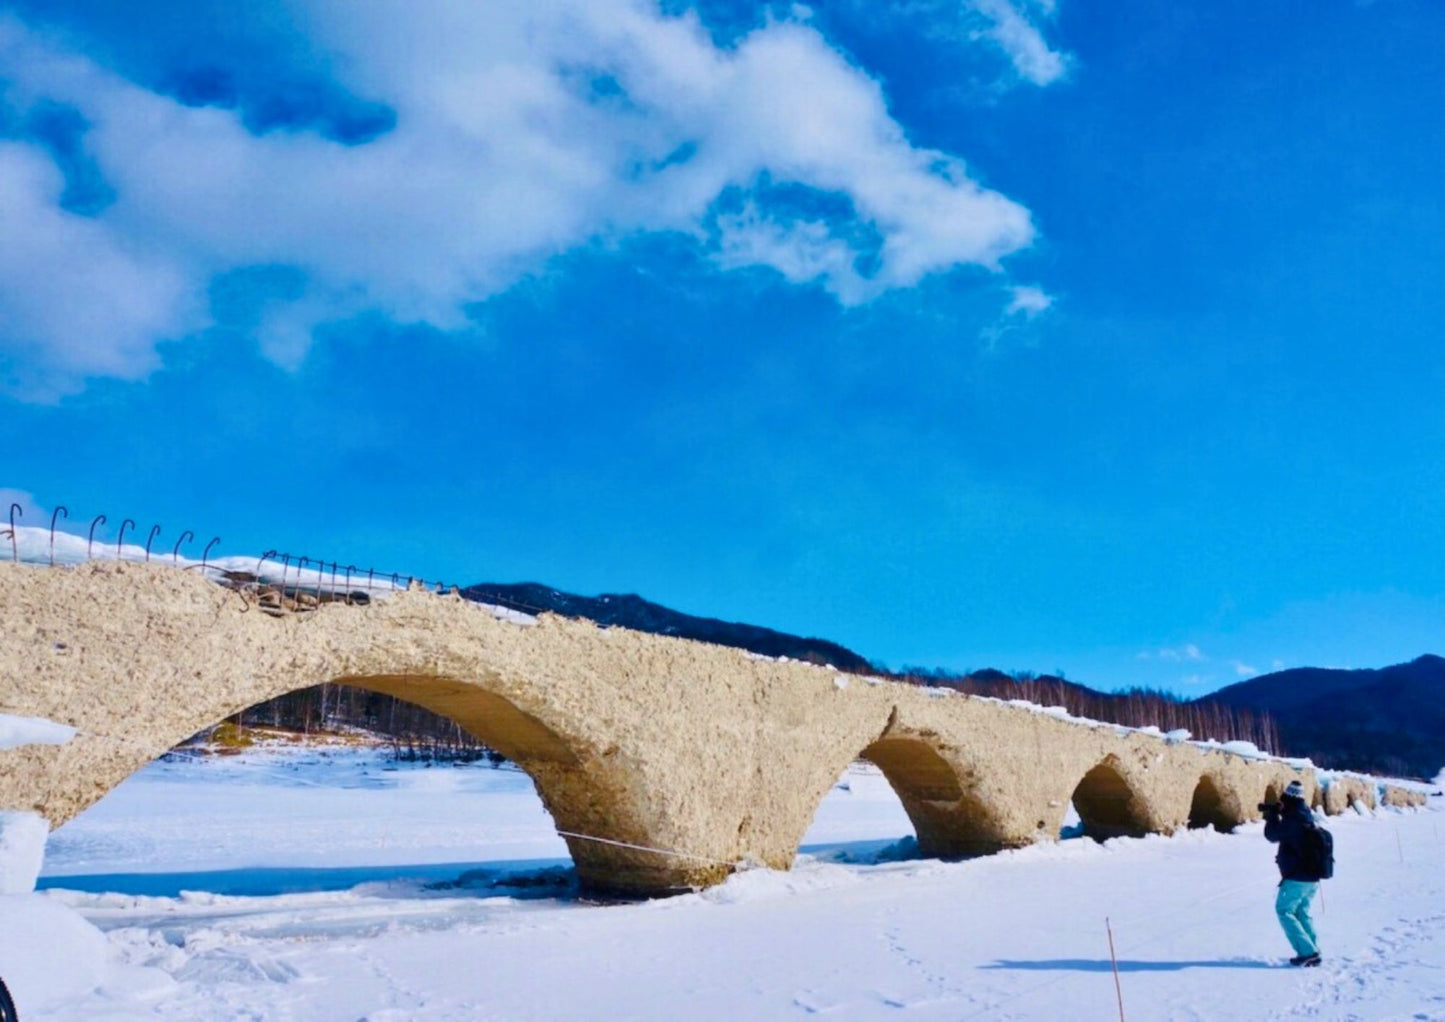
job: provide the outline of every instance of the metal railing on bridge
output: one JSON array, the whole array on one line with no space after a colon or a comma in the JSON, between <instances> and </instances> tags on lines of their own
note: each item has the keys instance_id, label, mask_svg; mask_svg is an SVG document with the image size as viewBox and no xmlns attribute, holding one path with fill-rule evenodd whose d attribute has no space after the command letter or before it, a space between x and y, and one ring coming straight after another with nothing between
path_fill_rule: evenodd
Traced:
<instances>
[{"instance_id":1,"label":"metal railing on bridge","mask_svg":"<svg viewBox=\"0 0 1445 1022\"><path fill-rule=\"evenodd\" d=\"M484 597L469 597L461 587L422 577L270 549L260 555L211 555L222 541L214 536L202 549L199 560L182 554L183 546L196 543L195 533L188 529L181 532L168 553L154 544L165 532L160 524L151 525L144 543L126 543L127 528L138 539L138 524L131 518L123 519L113 541L97 538L97 530L109 520L103 513L93 517L84 537L59 528L61 521L70 519L68 508L59 505L52 510L48 526L23 526L24 509L17 502L9 505L8 526L0 529L0 541L8 540L13 562L60 567L98 561L161 562L200 572L210 580L231 589L254 594L261 609L275 613L312 610L324 603L366 604L379 597L401 591L424 591L439 595L453 594L528 615L547 613L549 608L534 606L489 590Z\"/></svg>"}]
</instances>

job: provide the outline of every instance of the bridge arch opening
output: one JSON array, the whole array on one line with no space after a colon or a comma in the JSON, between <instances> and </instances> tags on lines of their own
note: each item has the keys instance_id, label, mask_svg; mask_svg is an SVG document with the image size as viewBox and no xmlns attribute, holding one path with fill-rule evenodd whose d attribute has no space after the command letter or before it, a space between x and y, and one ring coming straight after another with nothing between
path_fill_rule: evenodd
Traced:
<instances>
[{"instance_id":1,"label":"bridge arch opening","mask_svg":"<svg viewBox=\"0 0 1445 1022\"><path fill-rule=\"evenodd\" d=\"M361 689L420 706L435 716L449 720L484 744L526 769L533 763L576 763L576 753L562 737L534 716L523 711L505 697L465 681L445 677L400 674L338 677L333 684Z\"/></svg>"},{"instance_id":2,"label":"bridge arch opening","mask_svg":"<svg viewBox=\"0 0 1445 1022\"><path fill-rule=\"evenodd\" d=\"M884 737L872 743L860 752L859 759L873 764L879 769L897 797L914 828L918 856L924 857L956 857L962 854L956 834L960 821L956 820L958 803L964 798L964 792L952 767L928 742L915 737Z\"/></svg>"},{"instance_id":3,"label":"bridge arch opening","mask_svg":"<svg viewBox=\"0 0 1445 1022\"><path fill-rule=\"evenodd\" d=\"M1206 773L1200 779L1193 792L1187 825L1192 829L1212 828L1223 833L1230 833L1243 821L1237 805L1237 797L1232 798L1224 791L1214 777Z\"/></svg>"},{"instance_id":4,"label":"bridge arch opening","mask_svg":"<svg viewBox=\"0 0 1445 1022\"><path fill-rule=\"evenodd\" d=\"M1267 785L1263 801L1266 803L1279 803L1282 797L1283 787L1279 782L1271 782Z\"/></svg>"},{"instance_id":5,"label":"bridge arch opening","mask_svg":"<svg viewBox=\"0 0 1445 1022\"><path fill-rule=\"evenodd\" d=\"M104 799L52 834L45 885L165 895L169 884L244 895L346 888L370 880L410 877L478 888L495 886L506 893L561 894L575 886L572 860L544 791L546 763L571 756L564 742L544 725L513 707L482 701L490 721L463 723L410 697L393 701L443 729L463 730L489 749L509 748L513 762L499 769L432 762L399 763L383 750L384 739L364 740L354 731L308 720L309 739L275 741L292 728L222 726L222 741L203 752L193 746L143 765ZM348 679L316 688L333 706L394 687L395 683L355 684ZM113 845L114 855L77 878L74 862L99 834ZM271 725L275 703L316 691L307 688L225 715ZM542 756L540 772L514 764L514 755ZM423 697L438 708L449 698L443 685ZM414 733L402 744L416 749L430 745L427 734ZM143 853L146 871L127 861ZM253 744L263 734L274 741Z\"/></svg>"},{"instance_id":6,"label":"bridge arch opening","mask_svg":"<svg viewBox=\"0 0 1445 1022\"><path fill-rule=\"evenodd\" d=\"M407 709L419 708L474 740L508 765L497 771L476 763L469 771L441 765L386 763L384 755L358 756L356 746L308 747L325 762L260 764L249 779L240 767L259 757L203 757L223 767L205 772L211 780L189 793L182 763L172 761L143 776L129 799L121 791L54 832L47 870L57 887L75 870L67 861L67 844L84 844L87 831L125 829L117 813L156 814L156 798L174 798L162 826L145 840L154 852L168 835L174 840L174 876L190 873L189 864L224 866L226 857L242 851L252 866L234 878L246 893L265 893L261 875L292 890L352 886L369 878L413 875L454 882L462 875L468 886L495 884L511 893L516 881L533 894L564 893L576 886L623 891L637 865L608 846L576 848L576 839L561 832L609 837L605 824L624 827L633 822L622 809L609 821L604 805L610 792L579 766L578 750L555 730L500 695L452 678L400 674L340 677L324 686L337 699L358 693L387 695ZM172 744L239 714L255 715L255 707L301 692L297 688L246 707L216 703L195 707ZM156 760L139 759L105 786L112 790ZM155 787L160 777L169 781L167 792ZM111 873L142 872L116 867ZM231 790L215 780L228 777Z\"/></svg>"},{"instance_id":7,"label":"bridge arch opening","mask_svg":"<svg viewBox=\"0 0 1445 1022\"><path fill-rule=\"evenodd\" d=\"M1110 756L1087 772L1074 790L1072 798L1084 835L1099 841L1121 836L1140 837L1149 832L1149 822L1138 797L1117 765L1114 757Z\"/></svg>"},{"instance_id":8,"label":"bridge arch opening","mask_svg":"<svg viewBox=\"0 0 1445 1022\"><path fill-rule=\"evenodd\" d=\"M954 769L929 743L917 738L888 737L879 739L861 751L859 758L877 765L904 802L910 800L918 802L955 803L965 796Z\"/></svg>"},{"instance_id":9,"label":"bridge arch opening","mask_svg":"<svg viewBox=\"0 0 1445 1022\"><path fill-rule=\"evenodd\" d=\"M1372 793L1361 793L1353 790L1348 793L1345 808L1367 816L1376 808L1376 802Z\"/></svg>"},{"instance_id":10,"label":"bridge arch opening","mask_svg":"<svg viewBox=\"0 0 1445 1022\"><path fill-rule=\"evenodd\" d=\"M876 826L884 817L876 811L886 807L888 822L901 837L911 823L913 841L904 838L885 846L878 858L926 857L954 859L993 853L1006 845L994 814L976 789L974 778L966 771L961 772L927 736L886 733L863 748L843 774L839 785L871 794L874 812L870 819L859 818L860 827ZM837 784L815 811L814 826L803 847L815 846L823 827L831 824L840 812ZM860 779L859 771L877 771L870 788L867 772ZM891 796L878 794L885 788L877 780L883 781ZM878 804L886 799L887 807Z\"/></svg>"},{"instance_id":11,"label":"bridge arch opening","mask_svg":"<svg viewBox=\"0 0 1445 1022\"><path fill-rule=\"evenodd\" d=\"M860 757L849 762L819 798L805 832L801 836L797 851L809 857L854 864L869 864L915 858L920 855L916 829L894 786L879 766Z\"/></svg>"}]
</instances>

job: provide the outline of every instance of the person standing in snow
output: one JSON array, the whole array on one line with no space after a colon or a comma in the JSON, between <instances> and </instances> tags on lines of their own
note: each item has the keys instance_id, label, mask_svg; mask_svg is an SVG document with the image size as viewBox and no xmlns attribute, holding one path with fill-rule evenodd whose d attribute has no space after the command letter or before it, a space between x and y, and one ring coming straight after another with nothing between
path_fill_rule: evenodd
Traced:
<instances>
[{"instance_id":1,"label":"person standing in snow","mask_svg":"<svg viewBox=\"0 0 1445 1022\"><path fill-rule=\"evenodd\" d=\"M1311 812L1305 802L1303 788L1298 780L1292 780L1286 788L1281 803L1264 804L1260 807L1265 817L1264 836L1272 843L1279 843L1276 859L1281 875L1276 902L1276 911L1281 925L1296 954L1289 962L1295 966L1318 966L1321 961L1318 940L1309 911L1310 903L1317 892L1320 880L1330 872L1321 861L1320 842L1313 832L1318 829Z\"/></svg>"}]
</instances>

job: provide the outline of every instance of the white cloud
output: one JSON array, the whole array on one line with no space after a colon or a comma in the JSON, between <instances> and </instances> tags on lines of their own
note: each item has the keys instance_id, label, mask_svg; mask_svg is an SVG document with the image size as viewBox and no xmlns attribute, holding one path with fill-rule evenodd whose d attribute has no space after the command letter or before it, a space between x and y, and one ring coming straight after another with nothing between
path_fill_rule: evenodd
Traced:
<instances>
[{"instance_id":1,"label":"white cloud","mask_svg":"<svg viewBox=\"0 0 1445 1022\"><path fill-rule=\"evenodd\" d=\"M729 268L759 265L772 266L790 282L799 283L822 279L844 304L852 304L866 298L870 290L858 276L854 267L858 255L846 242L834 236L825 222L817 221L782 223L763 214L755 203L749 202L741 213L720 217L717 224L720 233L719 262Z\"/></svg>"},{"instance_id":2,"label":"white cloud","mask_svg":"<svg viewBox=\"0 0 1445 1022\"><path fill-rule=\"evenodd\" d=\"M1242 678L1246 678L1254 676L1260 673L1256 667L1247 664L1237 660L1232 662L1236 675Z\"/></svg>"},{"instance_id":3,"label":"white cloud","mask_svg":"<svg viewBox=\"0 0 1445 1022\"><path fill-rule=\"evenodd\" d=\"M1155 659L1169 663L1202 662L1208 661L1209 657L1196 645L1192 643L1187 643L1180 647L1141 651L1136 655L1136 659L1145 661Z\"/></svg>"},{"instance_id":4,"label":"white cloud","mask_svg":"<svg viewBox=\"0 0 1445 1022\"><path fill-rule=\"evenodd\" d=\"M1038 287L1031 285L1010 286L1007 290L1009 298L996 321L984 329L981 335L987 349L996 350L1002 346L1006 339L1019 334L1030 324L1053 306L1054 298Z\"/></svg>"},{"instance_id":5,"label":"white cloud","mask_svg":"<svg viewBox=\"0 0 1445 1022\"><path fill-rule=\"evenodd\" d=\"M24 143L0 142L0 345L0 356L15 366L27 364L44 367L26 378L13 367L11 388L38 395L60 393L84 376L105 375L135 378L155 365L155 342L195 325L193 302L187 300L184 279L174 266L120 235L104 223L64 211L57 204L64 182L45 152Z\"/></svg>"},{"instance_id":6,"label":"white cloud","mask_svg":"<svg viewBox=\"0 0 1445 1022\"><path fill-rule=\"evenodd\" d=\"M1025 5L1009 0L966 0L967 6L988 20L990 26L978 34L989 39L1004 51L1019 74L1032 83L1042 86L1050 84L1064 76L1068 66L1065 56L1050 48L1036 24L1023 9ZM1029 5L1043 17L1053 16L1055 6L1052 0L1039 0Z\"/></svg>"},{"instance_id":7,"label":"white cloud","mask_svg":"<svg viewBox=\"0 0 1445 1022\"><path fill-rule=\"evenodd\" d=\"M212 276L242 266L272 264L299 267L309 282L301 300L269 306L259 332L266 353L286 365L304 358L312 325L369 309L450 329L464 324L463 305L496 293L558 253L591 241L653 231L689 233L724 268L760 264L796 283L817 282L850 304L963 264L997 269L1001 258L1030 244L1035 233L1027 209L972 180L959 158L910 144L877 83L835 51L815 29L793 21L772 22L727 48L718 48L694 16L667 17L649 0L496 0L490 4L421 6L397 0L363 5L295 0L294 18L357 94L385 100L399 115L396 129L363 146L348 147L307 132L248 133L231 110L187 107L140 87L16 21L0 18L0 75L9 80L11 102L59 101L75 106L92 126L85 140L118 200L93 220L62 212L55 204L59 175L26 146L7 146L1 200L7 238L0 268L0 346L31 373L31 387L63 388L88 375L141 376L156 364L155 341L205 324L202 295ZM761 180L825 192L853 211L840 223L772 208L758 187ZM743 212L714 217L719 198L741 194Z\"/></svg>"},{"instance_id":8,"label":"white cloud","mask_svg":"<svg viewBox=\"0 0 1445 1022\"><path fill-rule=\"evenodd\" d=\"M1054 299L1039 287L1030 285L1023 285L1010 288L1011 299L1005 310L1005 316L1021 315L1027 319L1032 319L1046 311L1052 306Z\"/></svg>"},{"instance_id":9,"label":"white cloud","mask_svg":"<svg viewBox=\"0 0 1445 1022\"><path fill-rule=\"evenodd\" d=\"M1017 78L1039 86L1047 86L1066 76L1072 63L1069 55L1051 47L1044 37L1043 27L1057 15L1056 0L879 0L839 0L848 5L858 18L877 19L881 14L905 22L927 38L955 45L983 44L997 50L1009 61Z\"/></svg>"}]
</instances>

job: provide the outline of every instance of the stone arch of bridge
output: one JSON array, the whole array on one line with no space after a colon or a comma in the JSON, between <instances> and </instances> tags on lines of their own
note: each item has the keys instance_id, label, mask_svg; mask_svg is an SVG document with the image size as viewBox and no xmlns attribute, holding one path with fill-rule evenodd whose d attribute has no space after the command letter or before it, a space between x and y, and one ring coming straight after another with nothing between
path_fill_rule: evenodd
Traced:
<instances>
[{"instance_id":1,"label":"stone arch of bridge","mask_svg":"<svg viewBox=\"0 0 1445 1022\"><path fill-rule=\"evenodd\" d=\"M1323 793L1324 810L1331 815L1337 815L1348 810L1364 808L1372 810L1378 807L1374 786L1354 777L1338 777L1333 779Z\"/></svg>"},{"instance_id":2,"label":"stone arch of bridge","mask_svg":"<svg viewBox=\"0 0 1445 1022\"><path fill-rule=\"evenodd\" d=\"M1150 819L1142 798L1128 779L1128 772L1118 757L1112 753L1086 772L1074 790L1072 800L1086 836L1100 841L1119 836L1139 837L1151 831Z\"/></svg>"},{"instance_id":3,"label":"stone arch of bridge","mask_svg":"<svg viewBox=\"0 0 1445 1022\"><path fill-rule=\"evenodd\" d=\"M512 700L469 681L442 676L410 672L384 675L344 675L328 679L329 684L353 687L390 696L416 705L452 721L479 741L522 766L545 763L574 764L579 760L574 744L533 714L522 710Z\"/></svg>"},{"instance_id":4,"label":"stone arch of bridge","mask_svg":"<svg viewBox=\"0 0 1445 1022\"><path fill-rule=\"evenodd\" d=\"M1230 833L1247 818L1238 791L1224 783L1211 773L1204 773L1193 790L1188 819L1188 826L1193 829L1203 829L1211 827L1223 833Z\"/></svg>"},{"instance_id":5,"label":"stone arch of bridge","mask_svg":"<svg viewBox=\"0 0 1445 1022\"><path fill-rule=\"evenodd\" d=\"M585 735L573 734L488 686L486 677L458 677L415 670L381 674L344 673L313 679L290 678L251 688L244 696L217 697L206 693L172 708L159 729L152 727L145 748L131 749L127 762L99 784L96 798L186 738L256 705L322 683L353 687L396 697L451 721L485 745L511 760L532 779L542 803L568 846L581 886L590 891L628 895L653 895L693 887L695 879L679 875L679 858L661 847L649 817L648 780L612 750L595 750Z\"/></svg>"},{"instance_id":6,"label":"stone arch of bridge","mask_svg":"<svg viewBox=\"0 0 1445 1022\"><path fill-rule=\"evenodd\" d=\"M847 761L862 760L877 766L901 803L914 828L920 855L927 857L962 858L995 852L1008 844L1003 825L981 788L979 774L960 756L960 752L931 733L896 729L892 721L882 732ZM848 764L839 764L839 773Z\"/></svg>"}]
</instances>

